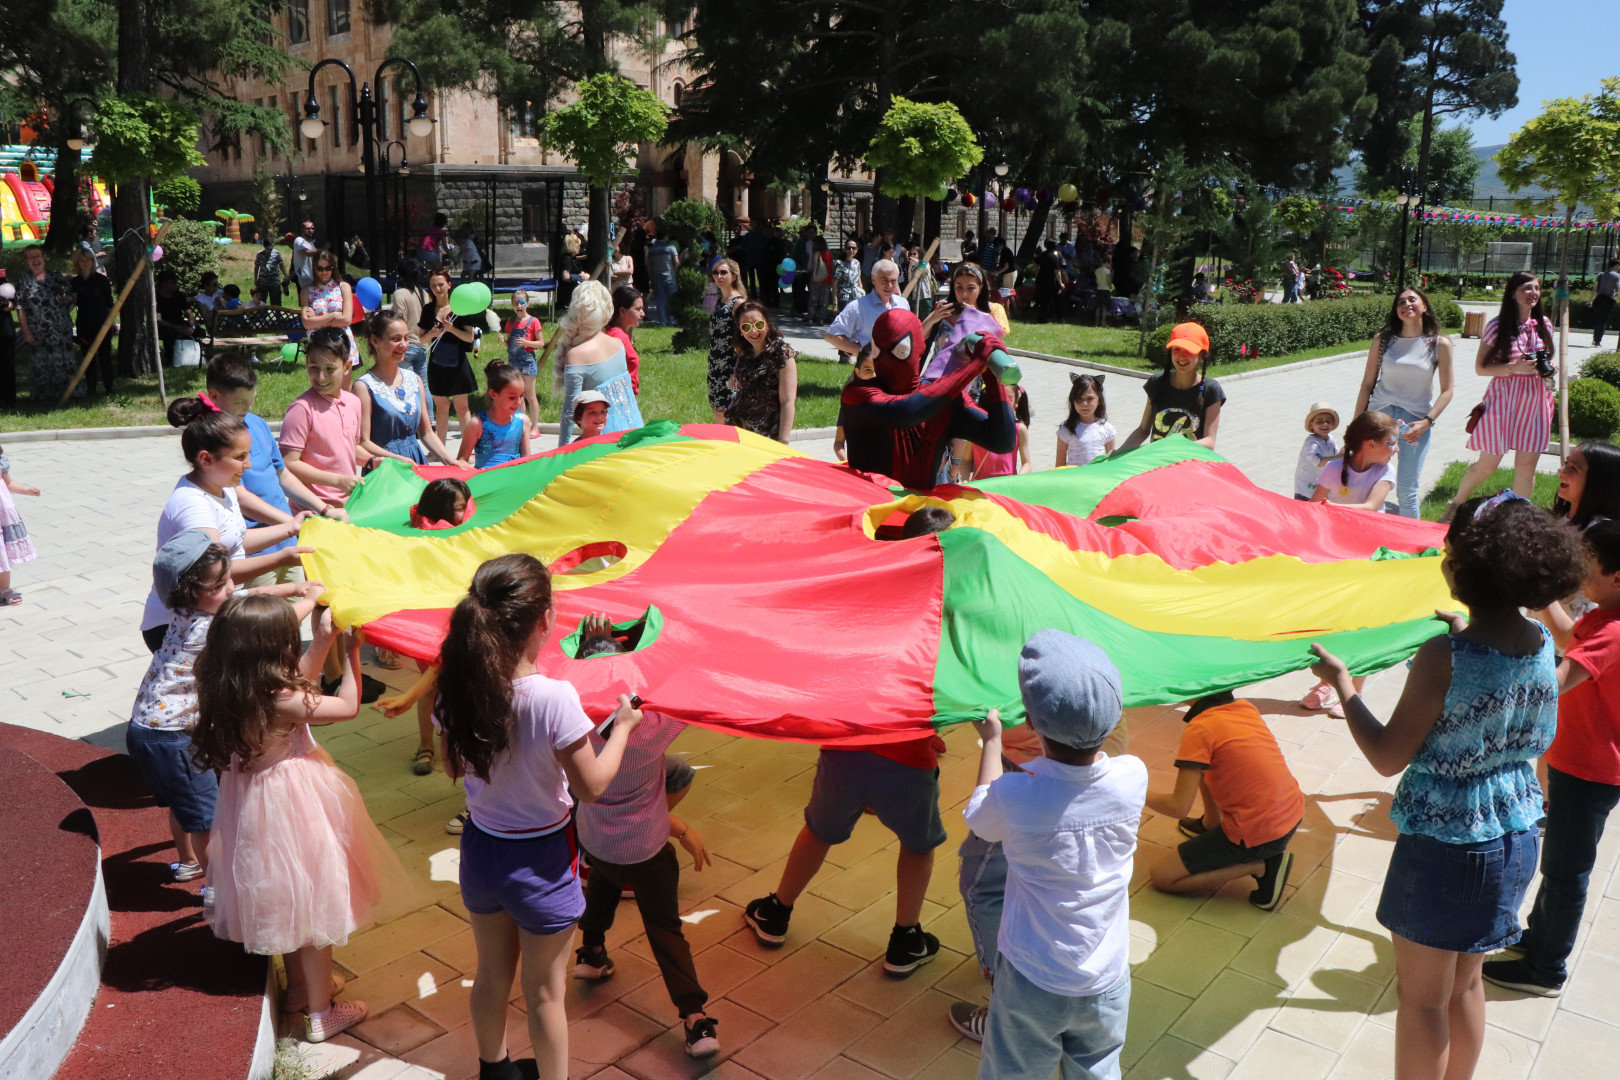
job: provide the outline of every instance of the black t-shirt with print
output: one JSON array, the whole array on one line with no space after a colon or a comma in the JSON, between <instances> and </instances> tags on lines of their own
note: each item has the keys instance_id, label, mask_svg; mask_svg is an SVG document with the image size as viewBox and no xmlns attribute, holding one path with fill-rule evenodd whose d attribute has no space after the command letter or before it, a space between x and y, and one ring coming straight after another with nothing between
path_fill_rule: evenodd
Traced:
<instances>
[{"instance_id":1,"label":"black t-shirt with print","mask_svg":"<svg viewBox=\"0 0 1620 1080\"><path fill-rule=\"evenodd\" d=\"M1172 373L1160 371L1149 377L1145 385L1145 390L1153 411L1153 419L1148 440L1153 441L1178 433L1195 440L1203 437L1205 416L1211 407L1225 402L1226 396L1219 383L1213 378L1205 378L1196 386L1189 388L1178 388L1172 384Z\"/></svg>"}]
</instances>

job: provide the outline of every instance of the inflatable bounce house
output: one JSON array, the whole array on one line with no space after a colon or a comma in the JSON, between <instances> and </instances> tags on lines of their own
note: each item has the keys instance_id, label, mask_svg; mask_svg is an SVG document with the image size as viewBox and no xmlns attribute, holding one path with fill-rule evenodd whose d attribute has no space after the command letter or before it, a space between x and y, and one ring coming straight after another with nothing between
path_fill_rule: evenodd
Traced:
<instances>
[{"instance_id":1,"label":"inflatable bounce house","mask_svg":"<svg viewBox=\"0 0 1620 1080\"><path fill-rule=\"evenodd\" d=\"M7 247L36 243L45 237L50 227L51 204L54 192L54 153L36 146L9 145L0 147L0 244ZM81 203L98 220L111 206L110 194L103 180L80 173Z\"/></svg>"}]
</instances>

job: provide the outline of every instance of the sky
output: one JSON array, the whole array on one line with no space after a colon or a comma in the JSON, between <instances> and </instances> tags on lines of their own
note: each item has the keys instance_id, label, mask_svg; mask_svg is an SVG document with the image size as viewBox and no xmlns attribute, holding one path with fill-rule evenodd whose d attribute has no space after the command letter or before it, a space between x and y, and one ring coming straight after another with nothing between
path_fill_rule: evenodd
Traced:
<instances>
[{"instance_id":1,"label":"sky","mask_svg":"<svg viewBox=\"0 0 1620 1080\"><path fill-rule=\"evenodd\" d=\"M1516 55L1519 80L1519 105L1496 119L1481 117L1466 121L1473 130L1476 147L1503 144L1520 126L1540 113L1543 101L1597 92L1604 77L1620 76L1620 58L1613 47L1614 10L1599 0L1505 0L1503 12L1509 36L1508 47Z\"/></svg>"}]
</instances>

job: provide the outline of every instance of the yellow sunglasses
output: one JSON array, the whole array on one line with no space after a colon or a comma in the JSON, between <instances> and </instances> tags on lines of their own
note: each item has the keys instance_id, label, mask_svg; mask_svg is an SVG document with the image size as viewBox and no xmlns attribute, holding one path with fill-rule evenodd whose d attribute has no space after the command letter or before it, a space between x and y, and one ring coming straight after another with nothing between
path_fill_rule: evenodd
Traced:
<instances>
[{"instance_id":1,"label":"yellow sunglasses","mask_svg":"<svg viewBox=\"0 0 1620 1080\"><path fill-rule=\"evenodd\" d=\"M768 323L764 320L741 322L738 326L742 332L747 333L752 332L757 330L762 331L768 328Z\"/></svg>"}]
</instances>

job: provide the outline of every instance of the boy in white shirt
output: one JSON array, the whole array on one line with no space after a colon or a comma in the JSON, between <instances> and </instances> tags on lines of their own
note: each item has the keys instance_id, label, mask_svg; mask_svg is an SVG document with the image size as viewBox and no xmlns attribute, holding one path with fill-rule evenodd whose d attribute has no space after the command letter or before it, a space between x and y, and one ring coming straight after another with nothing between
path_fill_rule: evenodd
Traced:
<instances>
[{"instance_id":1,"label":"boy in white shirt","mask_svg":"<svg viewBox=\"0 0 1620 1080\"><path fill-rule=\"evenodd\" d=\"M1063 1073L1117 1080L1126 1033L1129 999L1128 893L1137 834L1147 789L1147 768L1135 756L1108 757L1100 748L1122 715L1122 688L1118 671L1099 647L1059 630L1038 631L1024 646L1019 665L1021 694L1030 726L1040 738L1044 756L1027 763L1024 771L1003 776L1000 718L996 711L975 726L984 742L977 785L963 814L976 835L1002 844L1008 866L995 976L979 1071L980 1080L1047 1080L1063 1065Z\"/></svg>"}]
</instances>

